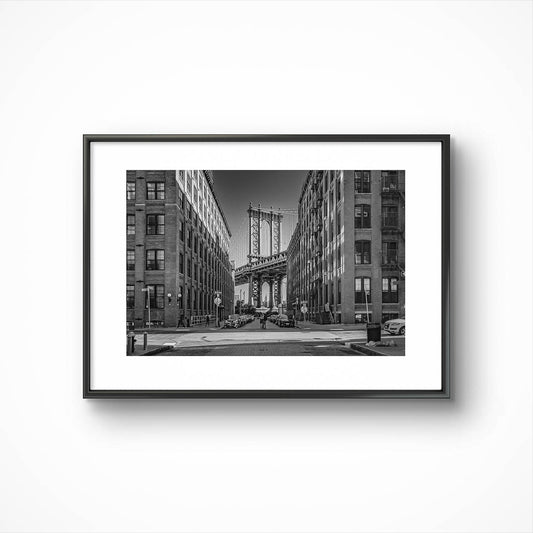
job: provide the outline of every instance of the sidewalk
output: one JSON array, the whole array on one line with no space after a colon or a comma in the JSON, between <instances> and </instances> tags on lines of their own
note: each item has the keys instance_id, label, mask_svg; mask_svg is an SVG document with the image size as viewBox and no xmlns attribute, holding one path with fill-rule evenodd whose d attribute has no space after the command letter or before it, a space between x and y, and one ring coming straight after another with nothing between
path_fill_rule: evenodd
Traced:
<instances>
[{"instance_id":1,"label":"sidewalk","mask_svg":"<svg viewBox=\"0 0 533 533\"><path fill-rule=\"evenodd\" d=\"M173 348L173 346L165 345L148 345L146 350L143 350L141 342L141 346L136 346L134 353L126 355L131 356L146 356L155 355L169 350Z\"/></svg>"},{"instance_id":2,"label":"sidewalk","mask_svg":"<svg viewBox=\"0 0 533 533\"><path fill-rule=\"evenodd\" d=\"M198 326L185 328L181 327L180 328L172 327L164 327L149 329L145 328L141 328L133 330L136 335L142 334L146 331L150 335L164 334L175 333L203 333L216 331L220 331L224 327L217 327L214 325L208 327L202 326Z\"/></svg>"},{"instance_id":3,"label":"sidewalk","mask_svg":"<svg viewBox=\"0 0 533 533\"><path fill-rule=\"evenodd\" d=\"M314 322L306 321L297 321L296 326L294 327L301 329L324 330L327 331L358 331L362 330L366 331L366 324L318 324Z\"/></svg>"},{"instance_id":4,"label":"sidewalk","mask_svg":"<svg viewBox=\"0 0 533 533\"><path fill-rule=\"evenodd\" d=\"M366 346L365 341L350 343L350 347L356 352L358 352L362 355L379 356L405 356L405 338L396 339L392 337L382 338L382 341L374 346ZM391 345L380 346L380 344L389 344L393 344Z\"/></svg>"}]
</instances>

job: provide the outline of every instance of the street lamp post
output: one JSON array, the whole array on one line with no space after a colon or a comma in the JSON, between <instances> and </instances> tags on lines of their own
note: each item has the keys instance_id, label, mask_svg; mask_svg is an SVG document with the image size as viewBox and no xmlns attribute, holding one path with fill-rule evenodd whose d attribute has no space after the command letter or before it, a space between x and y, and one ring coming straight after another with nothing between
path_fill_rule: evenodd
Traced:
<instances>
[{"instance_id":1,"label":"street lamp post","mask_svg":"<svg viewBox=\"0 0 533 533\"><path fill-rule=\"evenodd\" d=\"M369 322L369 317L368 300L368 295L367 290L366 290L363 285L363 288L365 296L366 311L367 319L367 325ZM364 285L364 280L363 283Z\"/></svg>"}]
</instances>

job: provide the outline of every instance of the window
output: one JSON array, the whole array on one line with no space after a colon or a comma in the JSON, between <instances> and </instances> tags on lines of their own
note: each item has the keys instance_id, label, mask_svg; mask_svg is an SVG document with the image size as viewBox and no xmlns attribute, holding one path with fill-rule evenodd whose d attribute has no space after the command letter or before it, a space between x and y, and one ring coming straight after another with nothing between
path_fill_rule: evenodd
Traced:
<instances>
[{"instance_id":1,"label":"window","mask_svg":"<svg viewBox=\"0 0 533 533\"><path fill-rule=\"evenodd\" d=\"M191 246L191 238L192 232L191 230L187 230L187 245L189 249Z\"/></svg>"},{"instance_id":2,"label":"window","mask_svg":"<svg viewBox=\"0 0 533 533\"><path fill-rule=\"evenodd\" d=\"M157 285L147 285L149 297L150 308L155 309L164 309L164 285Z\"/></svg>"},{"instance_id":3,"label":"window","mask_svg":"<svg viewBox=\"0 0 533 533\"><path fill-rule=\"evenodd\" d=\"M355 264L371 264L371 241L365 240L359 240L355 242Z\"/></svg>"},{"instance_id":4,"label":"window","mask_svg":"<svg viewBox=\"0 0 533 533\"><path fill-rule=\"evenodd\" d=\"M355 205L355 229L367 228L371 228L371 209L370 205L364 204L360 205Z\"/></svg>"},{"instance_id":5,"label":"window","mask_svg":"<svg viewBox=\"0 0 533 533\"><path fill-rule=\"evenodd\" d=\"M341 279L337 280L337 304L340 304L341 302Z\"/></svg>"},{"instance_id":6,"label":"window","mask_svg":"<svg viewBox=\"0 0 533 533\"><path fill-rule=\"evenodd\" d=\"M355 313L355 323L363 323L372 322L372 314L370 311L367 315L366 311L365 313Z\"/></svg>"},{"instance_id":7,"label":"window","mask_svg":"<svg viewBox=\"0 0 533 533\"><path fill-rule=\"evenodd\" d=\"M386 321L395 319L399 318L399 313L395 312L387 312L382 314L382 323L385 323Z\"/></svg>"},{"instance_id":8,"label":"window","mask_svg":"<svg viewBox=\"0 0 533 533\"><path fill-rule=\"evenodd\" d=\"M181 221L180 220L179 227L179 237L182 242L184 241L185 230L184 229L184 223Z\"/></svg>"},{"instance_id":9,"label":"window","mask_svg":"<svg viewBox=\"0 0 533 533\"><path fill-rule=\"evenodd\" d=\"M190 277L191 277L191 260L189 259L187 259L187 276Z\"/></svg>"},{"instance_id":10,"label":"window","mask_svg":"<svg viewBox=\"0 0 533 533\"><path fill-rule=\"evenodd\" d=\"M158 249L160 250L146 250L146 270L165 270L165 258L164 254L165 254L164 250Z\"/></svg>"},{"instance_id":11,"label":"window","mask_svg":"<svg viewBox=\"0 0 533 533\"><path fill-rule=\"evenodd\" d=\"M135 190L136 192L135 182L127 182L127 200L135 200L136 196Z\"/></svg>"},{"instance_id":12,"label":"window","mask_svg":"<svg viewBox=\"0 0 533 533\"><path fill-rule=\"evenodd\" d=\"M336 215L336 225L337 235L340 234L341 230L341 214L339 210Z\"/></svg>"},{"instance_id":13,"label":"window","mask_svg":"<svg viewBox=\"0 0 533 533\"><path fill-rule=\"evenodd\" d=\"M357 193L371 193L370 175L370 171L355 171L355 179L354 177L355 191Z\"/></svg>"},{"instance_id":14,"label":"window","mask_svg":"<svg viewBox=\"0 0 533 533\"><path fill-rule=\"evenodd\" d=\"M147 182L147 200L161 200L165 199L165 182Z\"/></svg>"},{"instance_id":15,"label":"window","mask_svg":"<svg viewBox=\"0 0 533 533\"><path fill-rule=\"evenodd\" d=\"M382 244L382 254L383 264L388 265L392 265L397 264L398 260L398 243L395 241L389 242L385 240Z\"/></svg>"},{"instance_id":16,"label":"window","mask_svg":"<svg viewBox=\"0 0 533 533\"><path fill-rule=\"evenodd\" d=\"M178 204L181 209L183 209L184 203L184 197L182 192L180 188L178 188Z\"/></svg>"},{"instance_id":17,"label":"window","mask_svg":"<svg viewBox=\"0 0 533 533\"><path fill-rule=\"evenodd\" d=\"M389 278L382 278L382 303L398 303L398 279L393 277Z\"/></svg>"},{"instance_id":18,"label":"window","mask_svg":"<svg viewBox=\"0 0 533 533\"><path fill-rule=\"evenodd\" d=\"M336 183L336 200L338 203L341 199L341 183L340 178L337 178Z\"/></svg>"},{"instance_id":19,"label":"window","mask_svg":"<svg viewBox=\"0 0 533 533\"><path fill-rule=\"evenodd\" d=\"M127 308L129 309L134 308L134 299L135 301L134 294L134 285L127 285L126 288L126 300Z\"/></svg>"},{"instance_id":20,"label":"window","mask_svg":"<svg viewBox=\"0 0 533 533\"><path fill-rule=\"evenodd\" d=\"M127 270L134 270L135 268L135 251L131 249L127 249Z\"/></svg>"},{"instance_id":21,"label":"window","mask_svg":"<svg viewBox=\"0 0 533 533\"><path fill-rule=\"evenodd\" d=\"M398 190L398 171L381 171L382 183L382 190L385 192Z\"/></svg>"},{"instance_id":22,"label":"window","mask_svg":"<svg viewBox=\"0 0 533 533\"><path fill-rule=\"evenodd\" d=\"M179 256L179 272L180 274L184 274L184 258L183 253L180 253Z\"/></svg>"},{"instance_id":23,"label":"window","mask_svg":"<svg viewBox=\"0 0 533 533\"><path fill-rule=\"evenodd\" d=\"M135 235L135 215L127 215L127 235Z\"/></svg>"},{"instance_id":24,"label":"window","mask_svg":"<svg viewBox=\"0 0 533 533\"><path fill-rule=\"evenodd\" d=\"M147 235L164 235L165 231L165 215L147 215L147 227L146 231Z\"/></svg>"},{"instance_id":25,"label":"window","mask_svg":"<svg viewBox=\"0 0 533 533\"><path fill-rule=\"evenodd\" d=\"M371 281L369 277L359 277L355 279L355 303L364 304L371 303Z\"/></svg>"},{"instance_id":26,"label":"window","mask_svg":"<svg viewBox=\"0 0 533 533\"><path fill-rule=\"evenodd\" d=\"M399 225L398 206L382 206L382 226L390 228L397 228Z\"/></svg>"}]
</instances>

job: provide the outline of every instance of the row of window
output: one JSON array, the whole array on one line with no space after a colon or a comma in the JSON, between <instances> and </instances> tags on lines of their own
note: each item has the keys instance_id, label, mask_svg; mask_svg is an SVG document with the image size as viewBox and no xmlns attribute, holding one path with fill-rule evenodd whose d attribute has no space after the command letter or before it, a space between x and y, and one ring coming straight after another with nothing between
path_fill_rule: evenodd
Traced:
<instances>
[{"instance_id":1,"label":"row of window","mask_svg":"<svg viewBox=\"0 0 533 533\"><path fill-rule=\"evenodd\" d=\"M210 308L211 297L206 292L198 291L194 289L185 289L181 286L178 293L184 296L184 301L179 303L180 306L184 304L187 309L195 309L198 305L204 310ZM151 309L164 309L165 305L165 286L162 284L150 284L145 286L148 290L147 293L143 293L144 302L144 306L148 308L148 294L149 296L149 305ZM126 285L126 305L129 310L135 308L135 285Z\"/></svg>"},{"instance_id":2,"label":"row of window","mask_svg":"<svg viewBox=\"0 0 533 533\"><path fill-rule=\"evenodd\" d=\"M146 235L165 235L165 216L162 214L151 214L146 216ZM127 214L127 235L135 235L135 214Z\"/></svg>"},{"instance_id":3,"label":"row of window","mask_svg":"<svg viewBox=\"0 0 533 533\"><path fill-rule=\"evenodd\" d=\"M355 193L371 193L371 171L367 170L355 171L354 178ZM381 179L382 191L386 192L389 191L395 191L399 190L398 175L398 171L381 171Z\"/></svg>"},{"instance_id":4,"label":"row of window","mask_svg":"<svg viewBox=\"0 0 533 533\"><path fill-rule=\"evenodd\" d=\"M165 270L165 250L161 249L151 249L146 251L145 270ZM191 267L191 259L187 258L187 275L207 284L208 276L207 268L202 269L202 267L195 263L194 268ZM135 250L131 249L127 249L127 270L131 271L135 270ZM181 252L179 255L179 274L185 274L185 265L184 256Z\"/></svg>"},{"instance_id":5,"label":"row of window","mask_svg":"<svg viewBox=\"0 0 533 533\"><path fill-rule=\"evenodd\" d=\"M363 304L366 303L371 303L372 299L371 282L370 277L359 277L355 279L355 303ZM382 303L398 303L398 278L392 277L382 278Z\"/></svg>"},{"instance_id":6,"label":"row of window","mask_svg":"<svg viewBox=\"0 0 533 533\"><path fill-rule=\"evenodd\" d=\"M165 182L146 182L146 200L165 200ZM127 200L136 200L136 183L132 181L128 181L126 191Z\"/></svg>"},{"instance_id":7,"label":"row of window","mask_svg":"<svg viewBox=\"0 0 533 533\"><path fill-rule=\"evenodd\" d=\"M165 250L161 249L152 249L146 250L145 263L145 270L165 270ZM127 251L127 270L135 270L135 250L129 249Z\"/></svg>"},{"instance_id":8,"label":"row of window","mask_svg":"<svg viewBox=\"0 0 533 533\"><path fill-rule=\"evenodd\" d=\"M164 285L160 284L155 285L146 285L148 295L149 295L150 308L157 309L164 309ZM134 308L135 298L135 289L134 285L126 285L126 302L127 308ZM148 296L145 295L145 305L148 306Z\"/></svg>"},{"instance_id":9,"label":"row of window","mask_svg":"<svg viewBox=\"0 0 533 533\"><path fill-rule=\"evenodd\" d=\"M355 205L355 229L370 228L371 226L371 205L366 204ZM398 228L399 224L399 210L398 206L382 206L382 226L390 228Z\"/></svg>"},{"instance_id":10,"label":"row of window","mask_svg":"<svg viewBox=\"0 0 533 533\"><path fill-rule=\"evenodd\" d=\"M372 312L367 313L355 313L355 323L362 323L373 322L372 316ZM398 312L389 312L384 314L383 312L381 322L384 323L389 320L396 319L400 316Z\"/></svg>"},{"instance_id":11,"label":"row of window","mask_svg":"<svg viewBox=\"0 0 533 533\"><path fill-rule=\"evenodd\" d=\"M359 304L372 303L371 278L369 277L357 277L355 280L355 298L354 303ZM384 277L382 280L382 289L381 293L382 297L382 303L399 303L398 290L398 278L394 277ZM327 283L324 288L325 289L324 298L327 303L329 300L330 292L333 299L333 285L331 285L331 289L329 291ZM341 304L341 280L337 280L337 294L336 303Z\"/></svg>"},{"instance_id":12,"label":"row of window","mask_svg":"<svg viewBox=\"0 0 533 533\"><path fill-rule=\"evenodd\" d=\"M371 264L371 240L357 240L355 243L355 264ZM398 263L398 241L384 241L382 244L382 264L387 265L393 265Z\"/></svg>"}]
</instances>

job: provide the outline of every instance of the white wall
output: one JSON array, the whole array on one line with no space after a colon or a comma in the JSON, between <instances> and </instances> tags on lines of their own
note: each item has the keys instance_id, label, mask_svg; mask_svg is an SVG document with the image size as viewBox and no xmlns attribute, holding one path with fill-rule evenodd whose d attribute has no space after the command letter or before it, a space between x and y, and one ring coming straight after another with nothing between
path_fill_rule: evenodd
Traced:
<instances>
[{"instance_id":1,"label":"white wall","mask_svg":"<svg viewBox=\"0 0 533 533\"><path fill-rule=\"evenodd\" d=\"M125 3L1 3L0 10L0 175L2 179L2 330L0 344L0 531L6 532L200 531L529 532L532 528L531 200L532 152L532 2L465 2ZM82 133L451 133L453 137L453 401L387 401L273 402L85 401L81 399L82 287L82 224L81 137Z\"/></svg>"}]
</instances>

